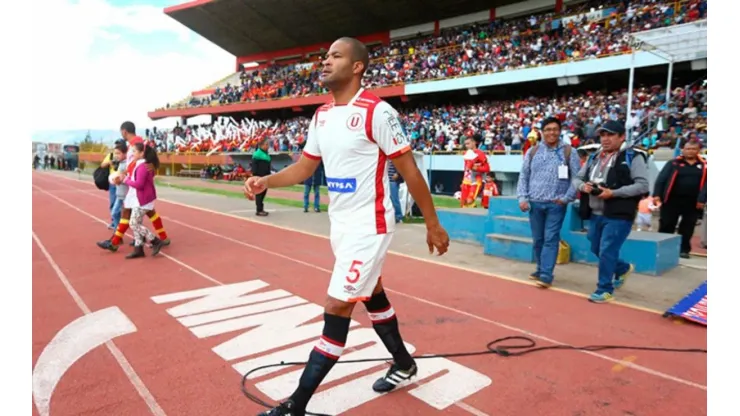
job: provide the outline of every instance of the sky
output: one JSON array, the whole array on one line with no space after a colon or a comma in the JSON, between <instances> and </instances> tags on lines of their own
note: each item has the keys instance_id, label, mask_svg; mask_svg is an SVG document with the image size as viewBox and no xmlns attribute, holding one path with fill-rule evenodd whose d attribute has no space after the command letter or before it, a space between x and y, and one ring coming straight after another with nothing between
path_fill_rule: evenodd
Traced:
<instances>
[{"instance_id":1,"label":"sky","mask_svg":"<svg viewBox=\"0 0 740 416\"><path fill-rule=\"evenodd\" d=\"M53 137L56 130L110 130L115 132L123 121L130 120L143 129L154 124L147 118L147 112L184 98L192 91L204 88L234 71L235 57L163 13L165 7L182 3L187 0L39 0L39 8L34 8L34 37L33 80L43 85L36 90L45 96L34 104L34 137Z\"/></svg>"}]
</instances>

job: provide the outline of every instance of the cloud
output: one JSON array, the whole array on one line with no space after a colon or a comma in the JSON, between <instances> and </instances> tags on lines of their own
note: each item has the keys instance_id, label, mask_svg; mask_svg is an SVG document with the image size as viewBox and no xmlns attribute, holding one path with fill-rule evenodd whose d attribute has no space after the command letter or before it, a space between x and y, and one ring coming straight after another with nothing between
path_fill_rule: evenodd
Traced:
<instances>
[{"instance_id":1,"label":"cloud","mask_svg":"<svg viewBox=\"0 0 740 416\"><path fill-rule=\"evenodd\" d=\"M164 14L162 8L150 6L115 6L103 0L49 0L43 9L35 15L34 58L31 69L35 85L34 130L85 129L117 129L122 121L131 120L143 128L152 124L145 113L186 97L190 92L204 87L234 71L234 57ZM166 42L164 50L148 47Z\"/></svg>"}]
</instances>

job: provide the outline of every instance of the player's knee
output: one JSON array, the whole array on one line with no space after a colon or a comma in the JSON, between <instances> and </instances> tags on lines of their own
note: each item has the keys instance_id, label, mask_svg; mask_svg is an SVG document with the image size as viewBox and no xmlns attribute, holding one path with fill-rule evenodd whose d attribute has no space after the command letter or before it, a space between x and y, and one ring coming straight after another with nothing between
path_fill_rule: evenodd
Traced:
<instances>
[{"instance_id":1,"label":"player's knee","mask_svg":"<svg viewBox=\"0 0 740 416\"><path fill-rule=\"evenodd\" d=\"M374 293L372 297L368 300L364 302L366 308L368 312L373 313L378 311L382 311L386 310L390 307L390 303L385 292L381 290L380 292Z\"/></svg>"},{"instance_id":2,"label":"player's knee","mask_svg":"<svg viewBox=\"0 0 740 416\"><path fill-rule=\"evenodd\" d=\"M332 315L349 318L351 315L354 307L354 303L344 302L330 296L326 298L325 307L325 313Z\"/></svg>"}]
</instances>

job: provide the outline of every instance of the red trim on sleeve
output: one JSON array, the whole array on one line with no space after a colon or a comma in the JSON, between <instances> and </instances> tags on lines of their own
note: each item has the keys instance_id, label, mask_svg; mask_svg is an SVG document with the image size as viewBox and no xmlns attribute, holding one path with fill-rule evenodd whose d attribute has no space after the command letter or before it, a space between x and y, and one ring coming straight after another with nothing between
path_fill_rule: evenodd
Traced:
<instances>
[{"instance_id":1,"label":"red trim on sleeve","mask_svg":"<svg viewBox=\"0 0 740 416\"><path fill-rule=\"evenodd\" d=\"M314 155L309 153L305 151L303 151L302 154L309 159L314 160L321 160L321 157L319 156Z\"/></svg>"},{"instance_id":2,"label":"red trim on sleeve","mask_svg":"<svg viewBox=\"0 0 740 416\"><path fill-rule=\"evenodd\" d=\"M407 145L403 148L395 152L388 156L389 159L393 159L401 155L410 151L411 149L411 147Z\"/></svg>"}]
</instances>

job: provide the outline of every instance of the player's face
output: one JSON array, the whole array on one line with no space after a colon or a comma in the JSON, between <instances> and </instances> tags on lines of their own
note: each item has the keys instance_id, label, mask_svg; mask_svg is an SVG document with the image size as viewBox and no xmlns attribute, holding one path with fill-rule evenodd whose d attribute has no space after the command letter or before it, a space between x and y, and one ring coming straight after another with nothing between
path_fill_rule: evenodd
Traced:
<instances>
[{"instance_id":1,"label":"player's face","mask_svg":"<svg viewBox=\"0 0 740 416\"><path fill-rule=\"evenodd\" d=\"M474 141L471 139L466 139L465 142L466 149L470 150L474 150L476 147Z\"/></svg>"},{"instance_id":2,"label":"player's face","mask_svg":"<svg viewBox=\"0 0 740 416\"><path fill-rule=\"evenodd\" d=\"M341 41L335 41L331 46L323 63L323 68L320 79L327 88L331 89L349 82L357 70L358 74L362 64L358 62L354 63L352 61L351 47L348 43Z\"/></svg>"}]
</instances>

